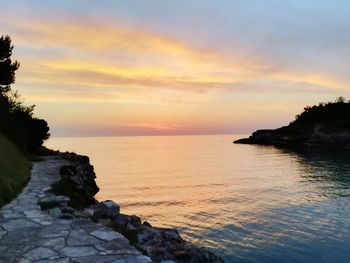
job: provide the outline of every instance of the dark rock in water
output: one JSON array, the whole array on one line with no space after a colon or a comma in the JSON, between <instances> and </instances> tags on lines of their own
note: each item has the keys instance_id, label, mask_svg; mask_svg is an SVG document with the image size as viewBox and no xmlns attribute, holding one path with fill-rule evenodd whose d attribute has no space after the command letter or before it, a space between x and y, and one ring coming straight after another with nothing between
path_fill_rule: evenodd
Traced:
<instances>
[{"instance_id":1,"label":"dark rock in water","mask_svg":"<svg viewBox=\"0 0 350 263\"><path fill-rule=\"evenodd\" d=\"M108 200L106 201L100 202L96 207L95 211L93 216L98 219L101 218L113 218L117 217L120 211L120 206L114 202L110 200Z\"/></svg>"},{"instance_id":2,"label":"dark rock in water","mask_svg":"<svg viewBox=\"0 0 350 263\"><path fill-rule=\"evenodd\" d=\"M140 217L120 214L110 223L112 227L121 233L130 240L130 242L134 245L146 255L152 258L155 262L159 262L163 260L167 260L179 263L183 263L187 262L194 263L218 263L224 262L221 258L203 248L199 248L193 244L188 242L183 239L176 229L164 228L160 228L152 227L146 220L142 225Z\"/></svg>"},{"instance_id":3,"label":"dark rock in water","mask_svg":"<svg viewBox=\"0 0 350 263\"><path fill-rule=\"evenodd\" d=\"M143 226L139 229L138 236L138 240L137 247L146 255L150 257L157 262L163 260L171 260L178 263L220 263L224 262L223 259L217 256L211 252L203 248L198 247L193 244L186 241L181 237L177 230L173 229L162 228L158 228Z\"/></svg>"}]
</instances>

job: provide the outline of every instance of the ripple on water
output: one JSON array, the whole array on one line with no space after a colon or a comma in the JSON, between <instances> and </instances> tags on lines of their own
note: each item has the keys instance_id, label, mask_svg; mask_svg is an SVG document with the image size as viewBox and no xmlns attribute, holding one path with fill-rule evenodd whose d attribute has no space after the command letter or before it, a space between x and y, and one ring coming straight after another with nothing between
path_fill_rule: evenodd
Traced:
<instances>
[{"instance_id":1,"label":"ripple on water","mask_svg":"<svg viewBox=\"0 0 350 263\"><path fill-rule=\"evenodd\" d=\"M303 151L284 150L268 147L232 144L232 136L170 136L166 137L138 137L50 139L48 146L89 155L95 166L101 191L98 195L98 199L113 199L121 204L122 212L139 215L153 224L166 227L177 227L184 237L221 255L229 262L348 262L350 255L350 155L341 152Z\"/></svg>"}]
</instances>

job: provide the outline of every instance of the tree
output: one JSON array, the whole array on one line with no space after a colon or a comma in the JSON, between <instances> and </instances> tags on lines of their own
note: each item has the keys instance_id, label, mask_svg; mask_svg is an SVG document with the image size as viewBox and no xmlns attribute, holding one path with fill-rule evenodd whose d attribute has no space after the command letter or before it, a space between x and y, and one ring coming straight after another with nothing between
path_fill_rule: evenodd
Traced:
<instances>
[{"instance_id":1,"label":"tree","mask_svg":"<svg viewBox=\"0 0 350 263\"><path fill-rule=\"evenodd\" d=\"M0 132L11 140L21 149L26 152L34 152L40 148L45 140L49 138L49 128L46 121L44 120L33 117L34 105L26 106L23 103L18 92L11 89L11 84L13 84L15 80L15 72L19 67L19 63L16 61L12 62L11 58L13 47L11 43L11 38L8 36L2 36L0 39Z\"/></svg>"},{"instance_id":2,"label":"tree","mask_svg":"<svg viewBox=\"0 0 350 263\"><path fill-rule=\"evenodd\" d=\"M1 90L0 91L1 93L5 93L9 91L10 89L10 85L14 83L15 79L15 72L19 67L19 63L16 61L12 62L11 58L13 47L11 44L11 38L7 35L6 37L2 36L0 39L0 86Z\"/></svg>"}]
</instances>

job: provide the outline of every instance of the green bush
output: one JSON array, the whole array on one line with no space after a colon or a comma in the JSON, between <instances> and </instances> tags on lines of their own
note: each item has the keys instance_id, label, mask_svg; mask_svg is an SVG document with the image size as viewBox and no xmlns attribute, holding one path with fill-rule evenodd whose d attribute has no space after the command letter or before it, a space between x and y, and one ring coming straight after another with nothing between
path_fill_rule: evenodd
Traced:
<instances>
[{"instance_id":1,"label":"green bush","mask_svg":"<svg viewBox=\"0 0 350 263\"><path fill-rule=\"evenodd\" d=\"M0 207L9 202L20 192L29 179L31 170L31 163L27 159L18 149L15 145L2 135L0 133Z\"/></svg>"}]
</instances>

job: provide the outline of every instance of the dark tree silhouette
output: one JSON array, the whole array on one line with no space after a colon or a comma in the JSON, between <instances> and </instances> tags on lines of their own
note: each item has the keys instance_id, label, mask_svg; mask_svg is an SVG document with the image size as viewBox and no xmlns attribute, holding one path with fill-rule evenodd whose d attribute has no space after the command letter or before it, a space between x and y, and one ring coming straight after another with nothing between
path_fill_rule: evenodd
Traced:
<instances>
[{"instance_id":1,"label":"dark tree silhouette","mask_svg":"<svg viewBox=\"0 0 350 263\"><path fill-rule=\"evenodd\" d=\"M22 150L28 152L33 152L39 149L42 145L45 139L49 138L49 128L46 121L44 120L33 117L34 105L25 106L21 100L18 92L11 89L10 85L14 83L15 79L15 72L19 67L19 63L16 61L12 62L11 58L13 47L11 43L11 38L8 36L2 36L0 39L0 132L10 139Z\"/></svg>"},{"instance_id":2,"label":"dark tree silhouette","mask_svg":"<svg viewBox=\"0 0 350 263\"><path fill-rule=\"evenodd\" d=\"M12 62L11 58L13 47L11 44L11 38L8 36L2 36L0 39L0 79L1 93L6 92L8 92L10 88L10 84L14 83L15 79L15 72L19 67L19 63L16 61Z\"/></svg>"},{"instance_id":3,"label":"dark tree silhouette","mask_svg":"<svg viewBox=\"0 0 350 263\"><path fill-rule=\"evenodd\" d=\"M297 115L295 121L291 122L291 125L313 125L316 123L327 123L328 125L332 124L334 125L336 124L341 127L345 127L350 128L350 101L346 101L345 97L338 97L335 102L321 103L317 105L305 107L303 112L301 114Z\"/></svg>"}]
</instances>

